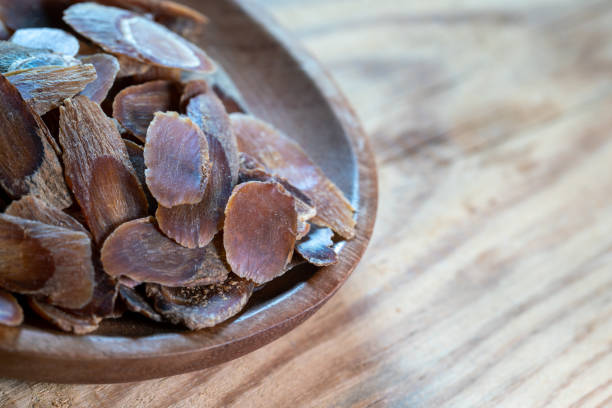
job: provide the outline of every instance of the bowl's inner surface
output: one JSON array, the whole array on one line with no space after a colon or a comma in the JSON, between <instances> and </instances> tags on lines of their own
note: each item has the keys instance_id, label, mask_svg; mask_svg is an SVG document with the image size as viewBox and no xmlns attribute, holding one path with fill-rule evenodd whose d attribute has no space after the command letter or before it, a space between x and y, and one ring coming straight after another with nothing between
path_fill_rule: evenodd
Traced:
<instances>
[{"instance_id":1,"label":"bowl's inner surface","mask_svg":"<svg viewBox=\"0 0 612 408\"><path fill-rule=\"evenodd\" d=\"M210 21L199 43L211 56L222 64L234 80L254 114L272 123L300 144L333 182L337 184L357 209L358 206L357 177L358 173L354 155L340 123L329 108L326 99L306 76L301 68L278 42L246 15L234 12L237 6L231 2L212 0L183 2L207 15ZM270 305L275 304L296 291L315 273L325 273L310 265L302 265L270 283L255 293L242 313L220 326L231 325L232 321L249 319ZM104 321L93 335L137 337L169 333L178 333L185 330L177 326L156 323L128 311L121 319ZM24 328L57 331L41 319L29 313Z\"/></svg>"}]
</instances>

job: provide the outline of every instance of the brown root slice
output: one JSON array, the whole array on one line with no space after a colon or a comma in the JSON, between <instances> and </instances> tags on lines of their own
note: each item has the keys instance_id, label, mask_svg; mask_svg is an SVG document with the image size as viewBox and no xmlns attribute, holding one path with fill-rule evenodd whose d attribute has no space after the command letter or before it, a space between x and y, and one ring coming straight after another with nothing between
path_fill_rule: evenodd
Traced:
<instances>
[{"instance_id":1,"label":"brown root slice","mask_svg":"<svg viewBox=\"0 0 612 408\"><path fill-rule=\"evenodd\" d=\"M113 85L120 67L118 60L114 56L101 53L80 57L80 60L85 64L90 64L94 66L97 77L94 81L86 85L86 86L80 93L80 95L84 95L94 102L101 103L105 99Z\"/></svg>"},{"instance_id":2,"label":"brown root slice","mask_svg":"<svg viewBox=\"0 0 612 408\"><path fill-rule=\"evenodd\" d=\"M95 316L77 316L70 312L43 302L35 298L31 297L29 300L29 306L38 315L63 331L73 333L78 335L82 335L93 332L97 329L101 319Z\"/></svg>"},{"instance_id":3,"label":"brown root slice","mask_svg":"<svg viewBox=\"0 0 612 408\"><path fill-rule=\"evenodd\" d=\"M283 274L286 266L293 254L297 228L297 214L295 208L295 199L277 182L260 182L252 181L236 186L228 202L225 212L224 232L223 237L227 260L235 274L243 278L252 280L256 283L265 283Z\"/></svg>"},{"instance_id":4,"label":"brown root slice","mask_svg":"<svg viewBox=\"0 0 612 408\"><path fill-rule=\"evenodd\" d=\"M194 71L207 72L212 71L214 67L211 61L203 50L161 25L135 13L114 7L105 6L93 3L79 3L71 6L64 11L64 21L80 34L88 38L109 52L122 54L141 61L157 65Z\"/></svg>"},{"instance_id":5,"label":"brown root slice","mask_svg":"<svg viewBox=\"0 0 612 408\"><path fill-rule=\"evenodd\" d=\"M133 289L125 286L120 286L119 291L120 296L126 305L127 309L135 313L138 313L148 318L157 322L161 322L163 320L160 314L158 314L148 302L146 299Z\"/></svg>"},{"instance_id":6,"label":"brown root slice","mask_svg":"<svg viewBox=\"0 0 612 408\"><path fill-rule=\"evenodd\" d=\"M84 233L89 235L89 232L85 229L81 223L71 216L62 211L33 196L28 195L21 198L20 200L14 201L6 208L6 214L25 219L35 221Z\"/></svg>"},{"instance_id":7,"label":"brown root slice","mask_svg":"<svg viewBox=\"0 0 612 408\"><path fill-rule=\"evenodd\" d=\"M29 103L37 114L41 115L59 106L64 99L71 97L84 90L88 83L92 83L96 78L96 70L92 64L86 64L67 67L47 66L25 69L6 73L5 76L19 91L24 99Z\"/></svg>"},{"instance_id":8,"label":"brown root slice","mask_svg":"<svg viewBox=\"0 0 612 408\"><path fill-rule=\"evenodd\" d=\"M149 190L146 184L144 156L144 148L141 146L129 140L124 140L125 144L130 161L135 171L137 177L144 190L145 195L148 203L149 213L153 214L156 210L158 206L156 201Z\"/></svg>"},{"instance_id":9,"label":"brown root slice","mask_svg":"<svg viewBox=\"0 0 612 408\"><path fill-rule=\"evenodd\" d=\"M23 321L23 311L21 307L13 295L10 293L1 289L0 290L0 326L3 325L13 327L19 326Z\"/></svg>"},{"instance_id":10,"label":"brown root slice","mask_svg":"<svg viewBox=\"0 0 612 408\"><path fill-rule=\"evenodd\" d=\"M144 143L146 138L147 130L156 112L177 111L179 106L180 91L177 83L170 81L161 80L157 81L153 81L138 85L129 86L118 93L113 102L113 117L118 120L121 125L132 133L137 138Z\"/></svg>"},{"instance_id":11,"label":"brown root slice","mask_svg":"<svg viewBox=\"0 0 612 408\"><path fill-rule=\"evenodd\" d=\"M56 53L71 56L77 55L79 48L79 43L76 37L63 30L55 28L48 28L23 28L16 30L10 39L11 42L24 46L39 49L51 50Z\"/></svg>"},{"instance_id":12,"label":"brown root slice","mask_svg":"<svg viewBox=\"0 0 612 408\"><path fill-rule=\"evenodd\" d=\"M186 204L196 204L201 201L204 195L210 171L209 149L206 137L202 132L189 118L180 116L174 112L163 113L157 112L148 129L144 153L146 169L145 173L147 186L160 205L167 207Z\"/></svg>"},{"instance_id":13,"label":"brown root slice","mask_svg":"<svg viewBox=\"0 0 612 408\"><path fill-rule=\"evenodd\" d=\"M307 261L317 266L325 266L337 263L338 259L338 254L332 249L333 243L332 239L333 235L333 231L328 228L313 227L307 236L296 244L296 251Z\"/></svg>"},{"instance_id":14,"label":"brown root slice","mask_svg":"<svg viewBox=\"0 0 612 408\"><path fill-rule=\"evenodd\" d=\"M222 251L219 244L214 242L204 248L194 249L187 249L166 238L155 226L152 217L127 222L120 226L107 238L102 249L102 261L105 271L112 276L116 277L125 276L137 282L148 282L157 283L167 286L187 286L209 284L223 281L230 272L222 257Z\"/></svg>"},{"instance_id":15,"label":"brown root slice","mask_svg":"<svg viewBox=\"0 0 612 408\"><path fill-rule=\"evenodd\" d=\"M349 239L355 236L355 221L353 217L354 209L339 188L326 177L323 172L308 156L298 144L268 124L251 116L240 114L230 115L235 134L238 139L239 150L252 156L264 164L271 172L284 178L313 199L318 215L312 220L315 224L329 227L343 237Z\"/></svg>"},{"instance_id":16,"label":"brown root slice","mask_svg":"<svg viewBox=\"0 0 612 408\"><path fill-rule=\"evenodd\" d=\"M0 286L17 293L42 295L50 304L70 308L82 307L91 300L94 286L94 272L91 260L91 242L88 234L38 222L3 214L0 217L0 263Z\"/></svg>"},{"instance_id":17,"label":"brown root slice","mask_svg":"<svg viewBox=\"0 0 612 408\"><path fill-rule=\"evenodd\" d=\"M84 215L90 230L96 242L100 245L106 236L119 225L127 221L147 215L147 204L145 195L129 159L125 145L113 122L104 114L99 105L81 95L63 102L65 106L60 108L60 126L59 139L64 150L63 157L67 179Z\"/></svg>"},{"instance_id":18,"label":"brown root slice","mask_svg":"<svg viewBox=\"0 0 612 408\"><path fill-rule=\"evenodd\" d=\"M253 292L254 284L247 280L243 279L231 274L225 282L213 285L188 288L169 288L151 284L146 285L147 295L153 299L155 309L166 319L175 324L182 324L192 330L197 330L214 326L234 316L244 308Z\"/></svg>"},{"instance_id":19,"label":"brown root slice","mask_svg":"<svg viewBox=\"0 0 612 408\"><path fill-rule=\"evenodd\" d=\"M48 129L42 120L25 101L19 92L4 76L0 75L0 96L3 106L0 110L0 184L14 199L27 194L32 194L61 209L68 207L72 201L64 180L62 168L51 143L52 137Z\"/></svg>"}]
</instances>

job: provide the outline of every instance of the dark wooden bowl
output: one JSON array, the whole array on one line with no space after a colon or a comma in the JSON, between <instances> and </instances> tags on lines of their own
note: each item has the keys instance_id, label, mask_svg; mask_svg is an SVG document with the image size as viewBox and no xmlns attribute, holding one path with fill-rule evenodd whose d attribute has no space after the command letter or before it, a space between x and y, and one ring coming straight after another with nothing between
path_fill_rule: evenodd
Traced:
<instances>
[{"instance_id":1,"label":"dark wooden bowl","mask_svg":"<svg viewBox=\"0 0 612 408\"><path fill-rule=\"evenodd\" d=\"M357 209L357 237L341 247L338 265L318 269L307 266L294 270L256 293L245 310L234 319L211 329L189 332L174 326L156 324L132 315L116 320L105 321L96 333L84 336L65 335L31 316L20 328L0 328L0 375L30 380L67 383L109 383L142 380L167 376L198 370L242 356L276 339L300 324L322 306L340 287L357 265L369 241L374 223L377 203L377 183L375 163L367 140L356 117L347 102L325 71L272 21L258 10L240 1L204 0L185 2L209 16L210 20L200 44L226 68L244 94L245 98L256 115L272 123L297 140L326 173L346 194Z\"/></svg>"}]
</instances>

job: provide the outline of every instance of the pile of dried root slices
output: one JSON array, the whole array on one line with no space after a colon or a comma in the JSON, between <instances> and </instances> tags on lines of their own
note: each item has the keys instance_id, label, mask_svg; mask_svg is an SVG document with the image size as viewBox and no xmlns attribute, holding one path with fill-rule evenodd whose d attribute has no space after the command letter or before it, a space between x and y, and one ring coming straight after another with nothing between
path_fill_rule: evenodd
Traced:
<instances>
[{"instance_id":1,"label":"pile of dried root slices","mask_svg":"<svg viewBox=\"0 0 612 408\"><path fill-rule=\"evenodd\" d=\"M24 320L22 305L64 331L80 334L95 331L104 318L118 318L126 311L138 313L154 321L179 324L193 330L214 326L239 313L256 289L305 261L321 267L338 262L333 242L354 237L354 210L346 198L296 142L265 122L252 116L229 76L203 50L187 39L203 31L207 18L192 10L167 1L103 0L103 4L65 0L47 1L43 9L26 8L12 1L0 0L0 141L0 325L19 326Z\"/></svg>"}]
</instances>

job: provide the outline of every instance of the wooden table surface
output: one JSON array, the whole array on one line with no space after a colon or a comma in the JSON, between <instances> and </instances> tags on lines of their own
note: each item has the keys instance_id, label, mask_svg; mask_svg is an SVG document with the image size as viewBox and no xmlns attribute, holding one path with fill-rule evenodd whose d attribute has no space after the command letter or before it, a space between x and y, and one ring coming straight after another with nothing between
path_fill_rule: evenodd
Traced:
<instances>
[{"instance_id":1,"label":"wooden table surface","mask_svg":"<svg viewBox=\"0 0 612 408\"><path fill-rule=\"evenodd\" d=\"M380 198L375 236L360 266L339 293L311 319L290 334L243 358L202 372L140 383L116 385L72 386L0 380L0 407L296 407L370 407L475 407L612 406L612 40L612 5L609 1L565 0L466 1L348 0L258 0L329 69L354 106L372 140L379 166Z\"/></svg>"}]
</instances>

